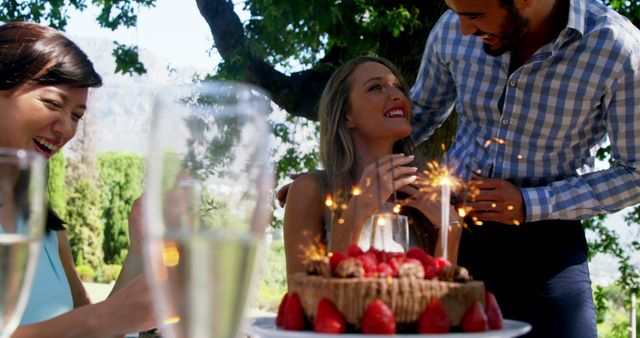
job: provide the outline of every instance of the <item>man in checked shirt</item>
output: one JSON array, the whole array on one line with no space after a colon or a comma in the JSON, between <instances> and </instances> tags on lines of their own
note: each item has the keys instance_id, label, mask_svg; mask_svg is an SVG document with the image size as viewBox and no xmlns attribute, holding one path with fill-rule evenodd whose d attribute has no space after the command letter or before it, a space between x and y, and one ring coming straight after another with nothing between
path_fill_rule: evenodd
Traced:
<instances>
[{"instance_id":1,"label":"man in checked shirt","mask_svg":"<svg viewBox=\"0 0 640 338\"><path fill-rule=\"evenodd\" d=\"M459 264L466 267L496 295L505 317L529 322L534 326L528 337L597 337L595 311L587 262L587 246L580 220L599 214L615 212L640 202L640 173L637 168L640 151L640 31L623 17L595 0L445 0L450 8L433 28L427 41L418 77L410 93L414 106L414 135L417 142L427 139L455 107L458 114L457 136L448 152L450 161L460 164L459 174L475 179L481 192L465 205L472 208L460 246ZM595 171L595 149L606 141L607 135L616 164L609 169Z\"/></svg>"}]
</instances>

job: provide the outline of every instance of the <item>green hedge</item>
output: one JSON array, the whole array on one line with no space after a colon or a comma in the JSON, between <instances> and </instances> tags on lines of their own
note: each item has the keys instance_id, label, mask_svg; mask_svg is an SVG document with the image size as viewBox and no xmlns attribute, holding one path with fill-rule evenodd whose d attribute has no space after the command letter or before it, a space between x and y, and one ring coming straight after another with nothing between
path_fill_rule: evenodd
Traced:
<instances>
[{"instance_id":1,"label":"green hedge","mask_svg":"<svg viewBox=\"0 0 640 338\"><path fill-rule=\"evenodd\" d=\"M99 273L96 277L96 282L101 283L110 283L116 280L118 277L123 266L116 264L106 264L102 266L102 267Z\"/></svg>"},{"instance_id":2,"label":"green hedge","mask_svg":"<svg viewBox=\"0 0 640 338\"><path fill-rule=\"evenodd\" d=\"M282 239L274 242L265 249L264 261L258 263L262 265L260 271L258 288L254 307L264 311L275 312L283 295L287 291L286 274L286 268L284 250L284 243Z\"/></svg>"},{"instance_id":3,"label":"green hedge","mask_svg":"<svg viewBox=\"0 0 640 338\"><path fill-rule=\"evenodd\" d=\"M81 265L76 267L76 270L80 278L83 282L94 282L96 274L95 271L91 266L87 265Z\"/></svg>"}]
</instances>

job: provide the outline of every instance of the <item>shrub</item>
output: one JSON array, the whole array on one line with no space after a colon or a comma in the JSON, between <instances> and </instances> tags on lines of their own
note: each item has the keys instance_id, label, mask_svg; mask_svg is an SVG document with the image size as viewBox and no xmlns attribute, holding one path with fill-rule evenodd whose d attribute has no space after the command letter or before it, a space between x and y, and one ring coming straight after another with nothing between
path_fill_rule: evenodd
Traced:
<instances>
[{"instance_id":1,"label":"shrub","mask_svg":"<svg viewBox=\"0 0 640 338\"><path fill-rule=\"evenodd\" d=\"M91 266L85 265L81 265L76 267L76 270L80 278L83 282L92 282L95 280L95 276L96 274L94 270Z\"/></svg>"},{"instance_id":2,"label":"shrub","mask_svg":"<svg viewBox=\"0 0 640 338\"><path fill-rule=\"evenodd\" d=\"M99 275L97 277L96 281L100 283L111 283L111 282L116 280L122 268L122 266L121 265L113 264L105 264L102 268Z\"/></svg>"},{"instance_id":3,"label":"shrub","mask_svg":"<svg viewBox=\"0 0 640 338\"><path fill-rule=\"evenodd\" d=\"M103 230L105 239L101 242L104 253L104 262L110 264L123 264L129 245L128 219L131 207L136 198L141 195L144 176L144 158L137 154L121 152L105 152L98 155L96 165L99 173L98 178L100 189L101 218L104 224Z\"/></svg>"},{"instance_id":4,"label":"shrub","mask_svg":"<svg viewBox=\"0 0 640 338\"><path fill-rule=\"evenodd\" d=\"M92 267L93 271L98 270L103 263L103 254L102 250L103 234L103 226L100 217L100 193L95 184L91 179L82 179L75 182L70 188L68 192L68 197L66 202L67 232L74 260L78 266L83 265L88 265Z\"/></svg>"},{"instance_id":5,"label":"shrub","mask_svg":"<svg viewBox=\"0 0 640 338\"><path fill-rule=\"evenodd\" d=\"M283 240L277 240L265 248L266 254L262 262L256 262L261 265L259 282L254 306L261 310L272 312L276 312L280 301L287 289L286 276L286 269L284 251L284 244Z\"/></svg>"}]
</instances>

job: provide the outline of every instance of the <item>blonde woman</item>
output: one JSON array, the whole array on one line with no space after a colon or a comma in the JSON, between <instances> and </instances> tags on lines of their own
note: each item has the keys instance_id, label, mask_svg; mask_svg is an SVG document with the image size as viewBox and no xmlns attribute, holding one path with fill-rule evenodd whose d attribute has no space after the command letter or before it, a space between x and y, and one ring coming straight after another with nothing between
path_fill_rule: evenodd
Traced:
<instances>
[{"instance_id":1,"label":"blonde woman","mask_svg":"<svg viewBox=\"0 0 640 338\"><path fill-rule=\"evenodd\" d=\"M412 244L421 246L431 253L435 250L437 232L433 224L440 224L440 202L428 201L413 184L417 180L418 170L414 163L413 146L410 138L412 113L411 104L406 95L406 84L392 63L382 58L361 55L349 61L332 74L322 94L319 105L321 160L325 170L304 174L293 182L288 191L284 222L284 241L288 276L304 270L301 248L307 247L317 240L330 245L332 251L345 251L350 245L358 242L364 222L379 209L381 204L399 193L406 198L403 210L410 218L410 238ZM335 203L346 204L346 209L338 208L332 212L324 205L329 194ZM450 252L457 252L458 231L451 237ZM356 185L361 192L355 196L351 193Z\"/></svg>"}]
</instances>

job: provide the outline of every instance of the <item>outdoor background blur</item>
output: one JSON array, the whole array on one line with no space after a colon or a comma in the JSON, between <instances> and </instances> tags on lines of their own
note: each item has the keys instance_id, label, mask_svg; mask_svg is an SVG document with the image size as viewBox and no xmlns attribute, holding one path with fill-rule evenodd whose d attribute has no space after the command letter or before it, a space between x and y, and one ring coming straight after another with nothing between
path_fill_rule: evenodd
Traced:
<instances>
[{"instance_id":1,"label":"outdoor background blur","mask_svg":"<svg viewBox=\"0 0 640 338\"><path fill-rule=\"evenodd\" d=\"M373 54L384 56L397 64L409 82L413 82L428 32L445 8L444 1L307 0L302 7L297 0L251 0L231 2L227 0L0 0L0 21L28 20L51 25L64 31L85 50L104 79L105 85L95 93L117 87L186 82L207 78L249 81L271 92L274 110L270 117L274 131L272 155L279 186L289 182L288 174L318 167L317 129L315 104L326 79L336 66L356 55ZM105 297L118 274L128 246L128 216L132 202L142 193L145 167L144 146L134 140L144 137L149 115L142 109L129 109L133 114L113 109L114 104L131 107L137 104L138 97L134 93L111 98L111 103L92 104L75 140L50 161L49 199L54 209L65 219L78 271L96 301ZM640 207L632 207L617 214L585 221L592 256L590 264L597 310L600 337L628 337L630 333L631 298L639 293ZM253 308L265 311L274 311L286 289L283 242L281 237L282 209L274 204L274 215ZM449 143L456 125L453 117L422 150L424 158L438 158L440 143ZM601 0L632 20L636 26L640 26L640 1ZM605 144L599 153L602 167L608 165L609 151Z\"/></svg>"}]
</instances>

